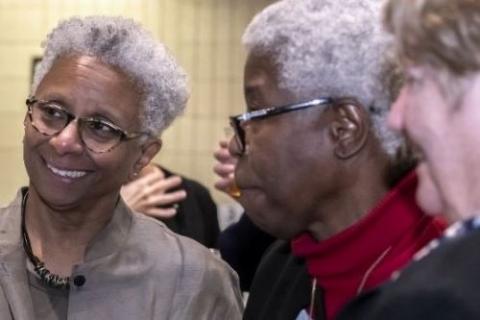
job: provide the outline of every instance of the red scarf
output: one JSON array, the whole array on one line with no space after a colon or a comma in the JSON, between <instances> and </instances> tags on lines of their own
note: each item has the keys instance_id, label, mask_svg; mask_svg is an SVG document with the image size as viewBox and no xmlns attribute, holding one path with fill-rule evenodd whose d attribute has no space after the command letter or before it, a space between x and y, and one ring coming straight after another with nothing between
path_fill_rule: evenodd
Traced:
<instances>
[{"instance_id":1,"label":"red scarf","mask_svg":"<svg viewBox=\"0 0 480 320\"><path fill-rule=\"evenodd\" d=\"M444 222L426 215L421 210L415 203L415 192L417 184L417 176L412 172L387 194L373 210L355 224L328 239L318 242L309 234L304 234L292 240L291 244L294 255L305 259L310 276L317 279L317 283L324 293L324 303L327 320L333 319L342 306L361 291L372 288L389 279L394 271L401 269L411 260L413 255L431 240L439 236L446 226Z\"/></svg>"}]
</instances>

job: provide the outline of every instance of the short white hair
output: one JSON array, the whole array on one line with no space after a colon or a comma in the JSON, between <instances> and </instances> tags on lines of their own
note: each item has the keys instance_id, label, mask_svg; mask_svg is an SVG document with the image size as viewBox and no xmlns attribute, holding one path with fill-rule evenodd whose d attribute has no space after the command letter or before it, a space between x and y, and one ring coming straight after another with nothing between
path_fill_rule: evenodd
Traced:
<instances>
[{"instance_id":1,"label":"short white hair","mask_svg":"<svg viewBox=\"0 0 480 320\"><path fill-rule=\"evenodd\" d=\"M70 55L88 55L99 59L105 63L117 67L129 77L141 91L142 97L141 105L143 109L140 118L144 129L154 135L159 135L184 109L189 97L186 74L163 44L155 40L151 34L133 20L121 17L93 16L82 18L74 17L62 22L48 34L46 41L42 45L45 49L42 59L35 71L31 90L33 94L42 80L52 67L57 58Z\"/></svg>"},{"instance_id":2,"label":"short white hair","mask_svg":"<svg viewBox=\"0 0 480 320\"><path fill-rule=\"evenodd\" d=\"M243 42L250 55L267 55L272 58L278 69L278 79L280 88L285 89L295 95L316 97L321 96L356 98L371 115L374 131L388 154L394 155L402 142L400 135L388 129L385 119L391 104L396 97L401 84L401 73L391 49L391 38L382 30L382 1L378 0L283 0L271 5L255 16L247 28L243 36Z\"/></svg>"}]
</instances>

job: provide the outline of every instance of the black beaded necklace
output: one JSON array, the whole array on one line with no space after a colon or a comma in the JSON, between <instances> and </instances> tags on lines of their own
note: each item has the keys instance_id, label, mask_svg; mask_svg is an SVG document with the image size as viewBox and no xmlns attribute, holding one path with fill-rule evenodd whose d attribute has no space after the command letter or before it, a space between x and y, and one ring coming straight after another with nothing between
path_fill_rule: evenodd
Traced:
<instances>
[{"instance_id":1,"label":"black beaded necklace","mask_svg":"<svg viewBox=\"0 0 480 320\"><path fill-rule=\"evenodd\" d=\"M27 256L34 266L34 270L44 284L53 288L62 289L69 289L70 277L62 277L51 272L46 268L45 263L41 261L38 257L34 255L31 246L30 240L26 229L25 218L26 207L26 203L28 196L28 191L26 191L22 199L21 208L22 224L21 222L23 245L24 249Z\"/></svg>"}]
</instances>

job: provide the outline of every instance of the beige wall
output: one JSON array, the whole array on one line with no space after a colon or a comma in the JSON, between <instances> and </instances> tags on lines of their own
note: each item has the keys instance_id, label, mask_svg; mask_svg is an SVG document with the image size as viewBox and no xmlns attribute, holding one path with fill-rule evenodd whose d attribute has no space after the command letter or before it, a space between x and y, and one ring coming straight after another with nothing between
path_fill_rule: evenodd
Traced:
<instances>
[{"instance_id":1,"label":"beige wall","mask_svg":"<svg viewBox=\"0 0 480 320\"><path fill-rule=\"evenodd\" d=\"M129 16L144 24L160 40L166 43L190 75L192 94L186 113L164 133L164 146L157 160L171 169L197 179L212 189L214 178L212 171L213 161L211 155L218 139L223 136L223 128L227 126L227 116L243 111L242 82L242 67L245 57L240 42L242 31L253 15L273 0L0 0L0 199L0 203L5 203L11 199L19 186L24 185L27 181L22 158L21 142L23 131L22 121L25 113L24 101L29 91L31 57L41 54L40 44L49 30L61 19L74 15L111 14ZM220 203L229 199L218 193L213 194Z\"/></svg>"}]
</instances>

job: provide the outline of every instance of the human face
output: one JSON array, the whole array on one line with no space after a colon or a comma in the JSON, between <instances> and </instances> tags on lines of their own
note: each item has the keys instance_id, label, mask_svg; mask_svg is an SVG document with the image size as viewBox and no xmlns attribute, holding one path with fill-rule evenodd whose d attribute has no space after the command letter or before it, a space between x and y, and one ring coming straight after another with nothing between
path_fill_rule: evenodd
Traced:
<instances>
[{"instance_id":1,"label":"human face","mask_svg":"<svg viewBox=\"0 0 480 320\"><path fill-rule=\"evenodd\" d=\"M325 196L334 189L336 168L335 161L327 130L328 114L323 107L313 107L306 109L285 113L259 120L246 121L243 125L245 136L245 149L243 153L234 139L230 143L230 152L238 158L235 175L237 185L241 191L239 200L252 220L261 228L277 237L287 239L308 230L314 222L314 214L318 209L319 198L326 202ZM244 86L247 111L251 111L286 105L310 100L315 97L297 97L278 86L277 70L274 64L269 58L250 55L245 66Z\"/></svg>"},{"instance_id":2,"label":"human face","mask_svg":"<svg viewBox=\"0 0 480 320\"><path fill-rule=\"evenodd\" d=\"M37 131L30 122L30 117L25 117L24 160L30 180L31 192L37 193L51 208L64 209L93 206L104 199L115 200L121 187L134 172L138 172L158 150L154 143L148 142L141 146L139 139L125 140L112 150L104 153L94 153L85 146L80 136L77 121L72 121L56 135L46 136ZM141 129L139 118L141 96L135 86L125 74L93 57L85 56L70 56L57 59L38 87L35 96L38 100L55 101L71 114L83 118L97 118L113 124L126 131L137 132Z\"/></svg>"},{"instance_id":3,"label":"human face","mask_svg":"<svg viewBox=\"0 0 480 320\"><path fill-rule=\"evenodd\" d=\"M445 213L450 219L455 220L466 218L478 207L478 196L471 192L478 190L479 172L478 164L480 159L478 149L479 138L480 113L476 106L480 100L476 81L472 81L466 88L463 96L455 101L446 97L441 90L437 80L438 76L429 68L410 65L406 67L406 82L397 100L393 105L388 119L391 127L397 130L405 131L406 135L421 149L422 157L417 168L419 179L416 197L419 204L425 211L433 214L438 213Z\"/></svg>"}]
</instances>

